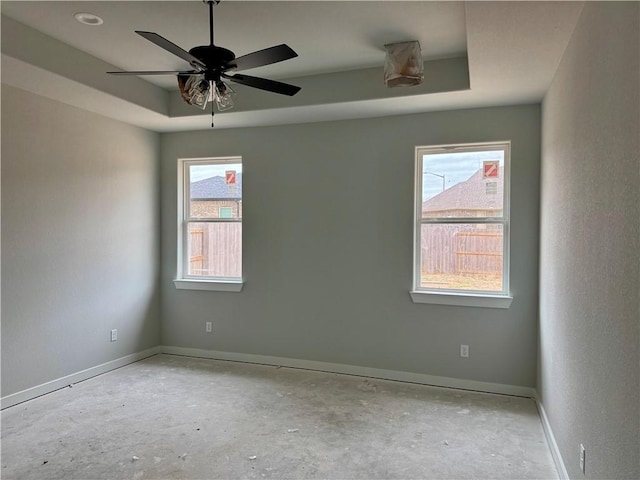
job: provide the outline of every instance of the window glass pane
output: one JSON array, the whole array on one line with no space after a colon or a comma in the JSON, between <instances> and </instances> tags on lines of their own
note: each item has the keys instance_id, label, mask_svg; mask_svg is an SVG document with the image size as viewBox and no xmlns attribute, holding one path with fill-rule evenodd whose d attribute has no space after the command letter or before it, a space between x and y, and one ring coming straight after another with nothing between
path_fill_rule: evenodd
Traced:
<instances>
[{"instance_id":1,"label":"window glass pane","mask_svg":"<svg viewBox=\"0 0 640 480\"><path fill-rule=\"evenodd\" d=\"M500 292L503 290L503 229L501 224L423 224L421 234L420 272L421 270L420 287L428 289L446 289Z\"/></svg>"},{"instance_id":2,"label":"window glass pane","mask_svg":"<svg viewBox=\"0 0 640 480\"><path fill-rule=\"evenodd\" d=\"M422 218L447 217L503 217L504 165L504 150L489 150L484 151L445 153L423 154L422 161Z\"/></svg>"},{"instance_id":3,"label":"window glass pane","mask_svg":"<svg viewBox=\"0 0 640 480\"><path fill-rule=\"evenodd\" d=\"M230 277L240 278L242 274L242 222L219 222L201 223L189 222L188 227L188 275L195 276Z\"/></svg>"},{"instance_id":4,"label":"window glass pane","mask_svg":"<svg viewBox=\"0 0 640 480\"><path fill-rule=\"evenodd\" d=\"M219 210L219 217L222 218L233 218L233 208L228 206L221 206Z\"/></svg>"},{"instance_id":5,"label":"window glass pane","mask_svg":"<svg viewBox=\"0 0 640 480\"><path fill-rule=\"evenodd\" d=\"M223 164L195 164L189 165L190 192L189 213L189 218L242 218L242 163L225 163Z\"/></svg>"}]
</instances>

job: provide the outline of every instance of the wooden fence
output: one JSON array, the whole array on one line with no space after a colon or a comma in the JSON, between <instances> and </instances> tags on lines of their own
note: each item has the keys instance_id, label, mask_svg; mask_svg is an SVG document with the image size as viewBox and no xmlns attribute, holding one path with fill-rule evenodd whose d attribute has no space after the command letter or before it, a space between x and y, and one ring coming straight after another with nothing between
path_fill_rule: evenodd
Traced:
<instances>
[{"instance_id":1,"label":"wooden fence","mask_svg":"<svg viewBox=\"0 0 640 480\"><path fill-rule=\"evenodd\" d=\"M242 226L241 222L216 222L214 223L193 223L189 225L189 274L220 277L242 277Z\"/></svg>"},{"instance_id":2,"label":"wooden fence","mask_svg":"<svg viewBox=\"0 0 640 480\"><path fill-rule=\"evenodd\" d=\"M502 269L502 248L503 236L501 230L479 230L468 225L424 225L422 233L422 272L428 274L459 274L500 273ZM242 224L238 222L216 222L214 223L192 223L189 227L189 275L195 275L229 277L242 277Z\"/></svg>"},{"instance_id":3,"label":"wooden fence","mask_svg":"<svg viewBox=\"0 0 640 480\"><path fill-rule=\"evenodd\" d=\"M455 238L456 244L456 269L457 273L497 273L502 271L502 240L503 236L501 231L471 232L462 231L457 233Z\"/></svg>"},{"instance_id":4,"label":"wooden fence","mask_svg":"<svg viewBox=\"0 0 640 480\"><path fill-rule=\"evenodd\" d=\"M501 230L479 230L468 225L423 225L421 246L422 272L428 274L453 274L498 273L502 271L502 246L503 236Z\"/></svg>"}]
</instances>

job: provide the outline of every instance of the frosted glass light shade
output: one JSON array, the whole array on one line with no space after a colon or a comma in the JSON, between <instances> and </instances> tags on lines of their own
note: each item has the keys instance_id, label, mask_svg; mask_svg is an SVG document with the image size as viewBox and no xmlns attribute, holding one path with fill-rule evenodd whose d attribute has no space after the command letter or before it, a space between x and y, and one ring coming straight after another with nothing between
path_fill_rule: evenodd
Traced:
<instances>
[{"instance_id":1,"label":"frosted glass light shade","mask_svg":"<svg viewBox=\"0 0 640 480\"><path fill-rule=\"evenodd\" d=\"M178 82L181 95L184 101L190 105L195 106L204 110L206 107L210 94L210 82L206 81L202 75L178 75Z\"/></svg>"},{"instance_id":2,"label":"frosted glass light shade","mask_svg":"<svg viewBox=\"0 0 640 480\"><path fill-rule=\"evenodd\" d=\"M216 84L215 89L215 100L219 111L223 111L231 109L235 106L236 93L230 86L221 81Z\"/></svg>"}]
</instances>

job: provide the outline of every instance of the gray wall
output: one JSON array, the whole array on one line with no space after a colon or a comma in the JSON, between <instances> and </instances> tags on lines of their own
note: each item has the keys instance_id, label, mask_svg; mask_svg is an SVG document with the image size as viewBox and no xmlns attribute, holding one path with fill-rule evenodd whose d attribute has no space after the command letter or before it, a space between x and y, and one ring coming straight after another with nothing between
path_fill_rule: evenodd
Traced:
<instances>
[{"instance_id":1,"label":"gray wall","mask_svg":"<svg viewBox=\"0 0 640 480\"><path fill-rule=\"evenodd\" d=\"M102 117L98 115L3 85L2 94L2 390L3 396L157 345L159 341L158 281L159 269L158 159L159 135ZM109 331L118 328L120 340L111 344Z\"/></svg>"},{"instance_id":2,"label":"gray wall","mask_svg":"<svg viewBox=\"0 0 640 480\"><path fill-rule=\"evenodd\" d=\"M213 130L162 135L162 288L162 341L164 345L278 356L330 362L524 386L535 386L536 371L540 108L536 105L446 112L363 120L249 129ZM487 141L512 140L512 289L515 298L509 310L413 304L408 293L412 282L413 189L414 149L415 145ZM177 158L240 155L244 161L244 275L246 283L241 293L175 290L172 280L176 273ZM459 358L460 343L470 344L471 359ZM214 334L204 334L204 321L214 322Z\"/></svg>"},{"instance_id":3,"label":"gray wall","mask_svg":"<svg viewBox=\"0 0 640 480\"><path fill-rule=\"evenodd\" d=\"M583 443L587 451L586 478L640 478L640 426L639 325L640 317L639 240L640 230L639 85L639 6L637 2L623 4L587 2L543 105L540 304L540 358L538 390L571 478L584 478L579 469L579 444Z\"/></svg>"}]
</instances>

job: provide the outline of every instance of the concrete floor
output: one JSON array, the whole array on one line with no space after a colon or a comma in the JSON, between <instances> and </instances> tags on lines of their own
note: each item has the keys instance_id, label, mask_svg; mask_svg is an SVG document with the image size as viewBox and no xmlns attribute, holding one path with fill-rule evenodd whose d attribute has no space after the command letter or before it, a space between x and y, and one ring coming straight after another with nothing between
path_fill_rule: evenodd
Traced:
<instances>
[{"instance_id":1,"label":"concrete floor","mask_svg":"<svg viewBox=\"0 0 640 480\"><path fill-rule=\"evenodd\" d=\"M558 478L533 400L528 399L461 391L329 373L165 355L159 355L2 411L1 478L6 479L97 479L330 478L547 479Z\"/></svg>"}]
</instances>

